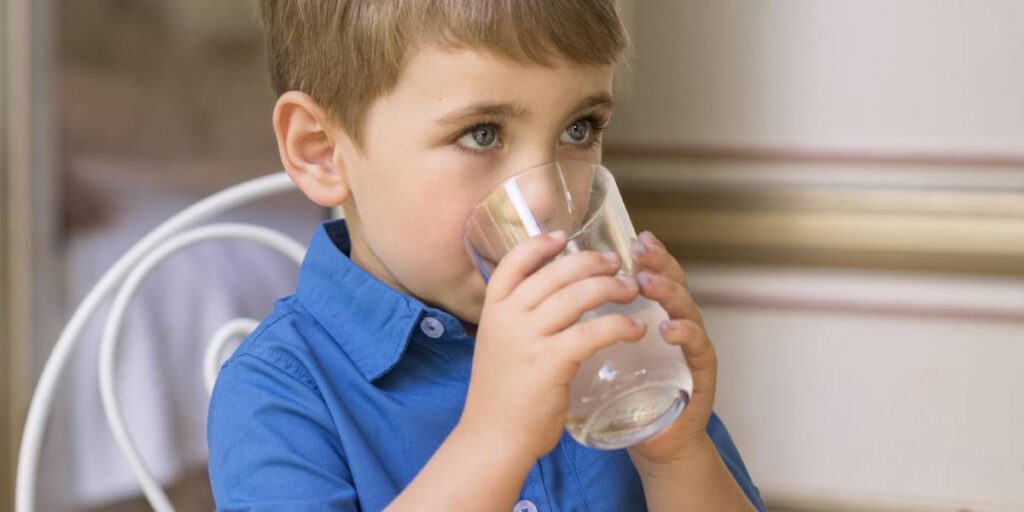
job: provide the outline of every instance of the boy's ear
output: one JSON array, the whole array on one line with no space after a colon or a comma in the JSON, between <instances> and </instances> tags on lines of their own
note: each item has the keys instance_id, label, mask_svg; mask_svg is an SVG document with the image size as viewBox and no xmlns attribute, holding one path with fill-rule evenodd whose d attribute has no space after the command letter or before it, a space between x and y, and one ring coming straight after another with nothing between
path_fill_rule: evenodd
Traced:
<instances>
[{"instance_id":1,"label":"boy's ear","mask_svg":"<svg viewBox=\"0 0 1024 512\"><path fill-rule=\"evenodd\" d=\"M273 125L282 162L286 172L307 197L320 206L331 207L340 205L349 198L351 191L342 165L335 162L337 142L331 138L339 133L328 129L329 119L325 110L310 96L298 91L287 91L278 98L273 113Z\"/></svg>"}]
</instances>

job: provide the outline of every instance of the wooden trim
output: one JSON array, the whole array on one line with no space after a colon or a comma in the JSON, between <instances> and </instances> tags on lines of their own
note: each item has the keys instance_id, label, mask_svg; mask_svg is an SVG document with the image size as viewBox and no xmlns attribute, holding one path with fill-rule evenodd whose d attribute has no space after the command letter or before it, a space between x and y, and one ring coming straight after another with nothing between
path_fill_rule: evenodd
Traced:
<instances>
[{"instance_id":1,"label":"wooden trim","mask_svg":"<svg viewBox=\"0 0 1024 512\"><path fill-rule=\"evenodd\" d=\"M666 242L739 246L757 246L799 250L867 250L875 252L1019 257L1024 259L1024 223L1021 219L999 218L980 222L973 218L947 217L934 215L813 212L733 211L675 211L638 208L633 220L640 226L648 226L666 234L663 238Z\"/></svg>"},{"instance_id":2,"label":"wooden trim","mask_svg":"<svg viewBox=\"0 0 1024 512\"><path fill-rule=\"evenodd\" d=\"M15 330L12 326L13 292L10 278L13 268L11 259L12 241L9 225L13 217L10 182L11 176L10 132L9 80L4 79L0 81L0 496L4 497L0 502L0 512L6 512L12 510L15 484L18 422L21 417L16 406L17 373L14 340ZM0 77L11 77L13 72L11 61L8 0L0 0Z\"/></svg>"},{"instance_id":3,"label":"wooden trim","mask_svg":"<svg viewBox=\"0 0 1024 512\"><path fill-rule=\"evenodd\" d=\"M1024 169L1024 153L963 151L959 152L857 150L760 146L700 145L671 145L609 144L604 147L603 153L605 157L618 158L761 161L816 163L831 164L838 163L868 165L945 166L964 168L989 167L1007 167Z\"/></svg>"},{"instance_id":4,"label":"wooden trim","mask_svg":"<svg viewBox=\"0 0 1024 512\"><path fill-rule=\"evenodd\" d=\"M982 218L1024 218L1024 194L1010 191L979 193L975 191L936 190L892 190L872 189L868 190L819 188L809 189L784 188L771 190L760 189L732 190L707 189L697 190L654 190L628 182L621 185L624 199L644 209L702 211L808 212L903 215L952 216L974 216Z\"/></svg>"},{"instance_id":5,"label":"wooden trim","mask_svg":"<svg viewBox=\"0 0 1024 512\"><path fill-rule=\"evenodd\" d=\"M630 205L632 219L637 228L651 230L663 240L673 254L683 262L717 262L792 265L985 274L1024 275L1024 221L1007 219L983 222L968 217L945 219L941 217L853 214L738 212L734 211L688 212L652 211Z\"/></svg>"},{"instance_id":6,"label":"wooden trim","mask_svg":"<svg viewBox=\"0 0 1024 512\"><path fill-rule=\"evenodd\" d=\"M998 309L962 308L916 305L903 305L860 303L842 300L807 300L796 298L764 297L717 293L709 291L694 291L693 296L699 304L716 306L754 308L761 310L815 311L829 313L862 314L904 318L910 317L948 320L987 321L1018 323L1024 322L1024 312Z\"/></svg>"},{"instance_id":7,"label":"wooden trim","mask_svg":"<svg viewBox=\"0 0 1024 512\"><path fill-rule=\"evenodd\" d=\"M797 267L774 267L714 264L710 265L686 264L690 291L701 306L711 306L833 313L993 322L1024 323L1024 278L962 276L897 272L857 271L846 269L835 271Z\"/></svg>"},{"instance_id":8,"label":"wooden trim","mask_svg":"<svg viewBox=\"0 0 1024 512\"><path fill-rule=\"evenodd\" d=\"M0 72L4 77L2 90L3 122L7 128L3 133L3 204L4 268L4 344L6 361L3 376L6 392L2 458L0 512L11 510L15 476L20 437L33 385L44 355L49 352L59 327L56 306L60 303L63 277L57 253L57 207L54 139L56 102L53 95L53 21L51 0L0 0L0 12L3 40L0 44Z\"/></svg>"},{"instance_id":9,"label":"wooden trim","mask_svg":"<svg viewBox=\"0 0 1024 512\"><path fill-rule=\"evenodd\" d=\"M1014 156L979 157L932 156L911 158L901 155L763 152L757 149L730 151L657 148L652 151L611 151L604 159L613 169L635 227L654 231L683 262L723 262L747 264L772 264L993 274L1024 275L1024 157L1018 163Z\"/></svg>"}]
</instances>

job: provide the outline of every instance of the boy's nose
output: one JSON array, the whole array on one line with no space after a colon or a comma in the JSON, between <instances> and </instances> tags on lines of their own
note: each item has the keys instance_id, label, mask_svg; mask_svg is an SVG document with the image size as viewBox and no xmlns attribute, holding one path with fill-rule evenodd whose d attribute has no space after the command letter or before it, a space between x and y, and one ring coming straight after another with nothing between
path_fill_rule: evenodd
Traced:
<instances>
[{"instance_id":1,"label":"boy's nose","mask_svg":"<svg viewBox=\"0 0 1024 512\"><path fill-rule=\"evenodd\" d=\"M546 150L524 151L518 155L509 155L513 157L503 163L504 170L503 175L507 178L517 175L527 170L554 163L558 158L557 153L553 150Z\"/></svg>"},{"instance_id":2,"label":"boy's nose","mask_svg":"<svg viewBox=\"0 0 1024 512\"><path fill-rule=\"evenodd\" d=\"M564 230L570 233L575 230L577 213L568 188L567 178L563 169L552 160L540 165L534 165L524 172L516 171L517 178L506 185L506 191L509 201L506 206L505 216L509 219L538 227L542 232Z\"/></svg>"}]
</instances>

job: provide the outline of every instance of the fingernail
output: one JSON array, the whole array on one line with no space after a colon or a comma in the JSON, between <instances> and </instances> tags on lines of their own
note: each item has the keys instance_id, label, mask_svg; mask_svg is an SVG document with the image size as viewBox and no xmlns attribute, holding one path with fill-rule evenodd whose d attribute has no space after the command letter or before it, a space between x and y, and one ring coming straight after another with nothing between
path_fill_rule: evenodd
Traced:
<instances>
[{"instance_id":1,"label":"fingernail","mask_svg":"<svg viewBox=\"0 0 1024 512\"><path fill-rule=\"evenodd\" d=\"M645 326L646 325L644 321L638 318L634 317L630 317L634 324L638 326L639 327Z\"/></svg>"},{"instance_id":2,"label":"fingernail","mask_svg":"<svg viewBox=\"0 0 1024 512\"><path fill-rule=\"evenodd\" d=\"M663 335L670 333L676 333L682 330L682 320L665 320L658 326Z\"/></svg>"},{"instance_id":3,"label":"fingernail","mask_svg":"<svg viewBox=\"0 0 1024 512\"><path fill-rule=\"evenodd\" d=\"M645 287L650 284L650 277L644 272L640 272L642 273L637 274L636 280L640 287Z\"/></svg>"},{"instance_id":4,"label":"fingernail","mask_svg":"<svg viewBox=\"0 0 1024 512\"><path fill-rule=\"evenodd\" d=\"M627 276L617 276L628 288L633 288L639 285L634 278Z\"/></svg>"},{"instance_id":5,"label":"fingernail","mask_svg":"<svg viewBox=\"0 0 1024 512\"><path fill-rule=\"evenodd\" d=\"M564 239L566 235L565 231L561 230L550 232L549 231L548 236L551 238L557 240Z\"/></svg>"},{"instance_id":6,"label":"fingernail","mask_svg":"<svg viewBox=\"0 0 1024 512\"><path fill-rule=\"evenodd\" d=\"M602 252L602 256L605 261L609 263L616 263L620 262L618 254L612 251Z\"/></svg>"},{"instance_id":7,"label":"fingernail","mask_svg":"<svg viewBox=\"0 0 1024 512\"><path fill-rule=\"evenodd\" d=\"M640 233L639 238L644 244L652 247L659 244L657 238L649 231L644 231Z\"/></svg>"}]
</instances>

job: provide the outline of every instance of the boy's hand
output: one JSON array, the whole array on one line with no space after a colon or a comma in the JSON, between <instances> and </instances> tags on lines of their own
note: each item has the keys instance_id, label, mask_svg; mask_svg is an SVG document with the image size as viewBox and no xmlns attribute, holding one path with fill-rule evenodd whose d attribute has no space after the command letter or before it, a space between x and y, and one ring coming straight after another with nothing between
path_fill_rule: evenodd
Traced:
<instances>
[{"instance_id":1,"label":"boy's hand","mask_svg":"<svg viewBox=\"0 0 1024 512\"><path fill-rule=\"evenodd\" d=\"M693 377L693 394L684 411L672 425L648 440L627 450L640 472L660 472L683 460L692 453L699 452L693 447L710 442L706 429L712 410L716 386L717 360L714 348L707 336L700 310L689 293L686 276L677 260L668 253L664 245L649 232L644 231L633 245L632 250L634 259L642 270L637 277L643 296L659 303L671 318L660 326L661 335L669 343L682 348Z\"/></svg>"},{"instance_id":2,"label":"boy's hand","mask_svg":"<svg viewBox=\"0 0 1024 512\"><path fill-rule=\"evenodd\" d=\"M567 417L569 385L580 363L601 349L620 340L637 341L643 337L647 327L622 314L610 314L576 323L583 313L606 302L630 303L640 294L636 280L614 277L622 263L616 255L588 251L565 256L544 265L566 247L566 237L562 233L534 237L521 243L502 259L488 283L485 300L478 329L470 383L459 429L472 432L471 437L481 440L481 446L510 448L532 462L554 448L561 437Z\"/></svg>"}]
</instances>

